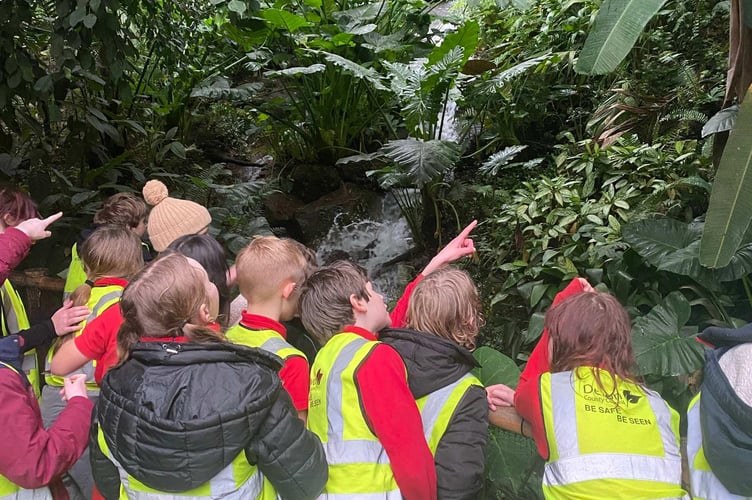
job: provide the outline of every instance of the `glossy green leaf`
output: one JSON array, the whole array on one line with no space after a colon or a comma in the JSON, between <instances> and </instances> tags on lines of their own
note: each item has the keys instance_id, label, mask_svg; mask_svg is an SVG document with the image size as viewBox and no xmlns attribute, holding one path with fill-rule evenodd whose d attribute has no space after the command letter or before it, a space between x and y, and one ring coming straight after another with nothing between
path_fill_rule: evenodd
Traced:
<instances>
[{"instance_id":1,"label":"glossy green leaf","mask_svg":"<svg viewBox=\"0 0 752 500\"><path fill-rule=\"evenodd\" d=\"M727 131L733 129L740 106L736 104L726 108L722 109L710 118L704 125L701 132L701 137L706 137L712 134Z\"/></svg>"},{"instance_id":2,"label":"glossy green leaf","mask_svg":"<svg viewBox=\"0 0 752 500\"><path fill-rule=\"evenodd\" d=\"M607 73L613 71L632 49L635 43L647 24L664 4L666 0L605 0L599 10L578 59L576 72L591 75Z\"/></svg>"},{"instance_id":3,"label":"glossy green leaf","mask_svg":"<svg viewBox=\"0 0 752 500\"><path fill-rule=\"evenodd\" d=\"M641 375L674 376L688 374L701 367L703 363L703 347L696 340L697 330L693 329L692 333L687 333L685 326L690 317L691 307L688 301L681 293L674 291L667 296L646 315L635 319L632 330L632 343Z\"/></svg>"},{"instance_id":4,"label":"glossy green leaf","mask_svg":"<svg viewBox=\"0 0 752 500\"><path fill-rule=\"evenodd\" d=\"M302 17L280 9L271 8L260 11L260 16L270 24L273 28L282 28L292 33L303 27L308 25L308 22Z\"/></svg>"},{"instance_id":5,"label":"glossy green leaf","mask_svg":"<svg viewBox=\"0 0 752 500\"><path fill-rule=\"evenodd\" d=\"M498 351L488 346L481 346L474 351L473 355L482 367L473 369L473 374L479 379L484 386L503 384L515 389L519 381L520 370L512 359Z\"/></svg>"},{"instance_id":6,"label":"glossy green leaf","mask_svg":"<svg viewBox=\"0 0 752 500\"><path fill-rule=\"evenodd\" d=\"M730 133L715 178L710 200L700 251L700 258L703 265L714 268L723 267L728 263L740 245L752 218L752 143L752 93L749 88L741 107L734 128Z\"/></svg>"},{"instance_id":7,"label":"glossy green leaf","mask_svg":"<svg viewBox=\"0 0 752 500\"><path fill-rule=\"evenodd\" d=\"M434 65L440 61L452 50L458 47L462 49L462 64L464 64L474 52L478 44L479 38L480 28L477 22L473 21L468 21L459 28L456 32L446 35L440 46L436 47L428 56L428 66Z\"/></svg>"},{"instance_id":8,"label":"glossy green leaf","mask_svg":"<svg viewBox=\"0 0 752 500\"><path fill-rule=\"evenodd\" d=\"M390 141L381 148L380 152L404 168L418 187L422 187L445 172L459 161L461 152L459 145L450 141L433 140L425 141L410 138L406 139Z\"/></svg>"}]
</instances>

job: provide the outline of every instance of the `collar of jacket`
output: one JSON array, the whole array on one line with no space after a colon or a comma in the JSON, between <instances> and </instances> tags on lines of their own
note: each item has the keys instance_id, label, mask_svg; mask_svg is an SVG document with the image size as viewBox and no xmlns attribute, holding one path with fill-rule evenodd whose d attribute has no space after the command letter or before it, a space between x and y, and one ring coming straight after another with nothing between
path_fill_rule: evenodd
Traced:
<instances>
[{"instance_id":1,"label":"collar of jacket","mask_svg":"<svg viewBox=\"0 0 752 500\"><path fill-rule=\"evenodd\" d=\"M469 350L450 341L432 334L410 329L387 329L379 332L379 340L393 347L401 356L406 366L408 377L408 382L413 396L417 399L456 381L476 367L480 366Z\"/></svg>"}]
</instances>

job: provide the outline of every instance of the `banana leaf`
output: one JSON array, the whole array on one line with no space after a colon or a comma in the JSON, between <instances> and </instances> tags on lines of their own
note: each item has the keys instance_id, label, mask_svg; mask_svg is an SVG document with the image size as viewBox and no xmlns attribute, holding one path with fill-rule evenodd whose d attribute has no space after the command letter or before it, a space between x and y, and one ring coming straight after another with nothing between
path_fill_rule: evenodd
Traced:
<instances>
[{"instance_id":1,"label":"banana leaf","mask_svg":"<svg viewBox=\"0 0 752 500\"><path fill-rule=\"evenodd\" d=\"M606 0L601 6L580 54L576 69L578 73L592 75L603 74L613 71L632 49L635 43L647 24L661 8L666 0Z\"/></svg>"}]
</instances>

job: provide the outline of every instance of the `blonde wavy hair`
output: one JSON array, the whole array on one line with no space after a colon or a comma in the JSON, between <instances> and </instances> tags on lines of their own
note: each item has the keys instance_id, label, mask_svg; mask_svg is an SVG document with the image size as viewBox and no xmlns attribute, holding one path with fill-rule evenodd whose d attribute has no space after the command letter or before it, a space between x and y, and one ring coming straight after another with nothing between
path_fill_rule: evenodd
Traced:
<instances>
[{"instance_id":1,"label":"blonde wavy hair","mask_svg":"<svg viewBox=\"0 0 752 500\"><path fill-rule=\"evenodd\" d=\"M425 277L416 285L410 298L406 315L406 327L433 334L452 341L469 350L475 349L475 340L480 329L485 323L482 317L479 295L473 281L465 271L450 267L444 267Z\"/></svg>"}]
</instances>

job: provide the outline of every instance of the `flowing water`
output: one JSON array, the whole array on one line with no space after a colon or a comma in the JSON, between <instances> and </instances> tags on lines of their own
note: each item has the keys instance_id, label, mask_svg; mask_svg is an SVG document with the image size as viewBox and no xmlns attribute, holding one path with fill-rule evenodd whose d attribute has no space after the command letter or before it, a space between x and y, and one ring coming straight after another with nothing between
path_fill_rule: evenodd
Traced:
<instances>
[{"instance_id":1,"label":"flowing water","mask_svg":"<svg viewBox=\"0 0 752 500\"><path fill-rule=\"evenodd\" d=\"M320 243L316 250L318 260L322 264L343 252L353 261L365 267L369 272L375 290L383 294L387 302L397 300L405 284L399 275L399 266L389 262L410 250L413 246L412 237L407 223L402 216L395 200L391 195L385 195L380 213L371 214L369 218L343 225L339 222L340 214L336 217L328 233Z\"/></svg>"}]
</instances>

